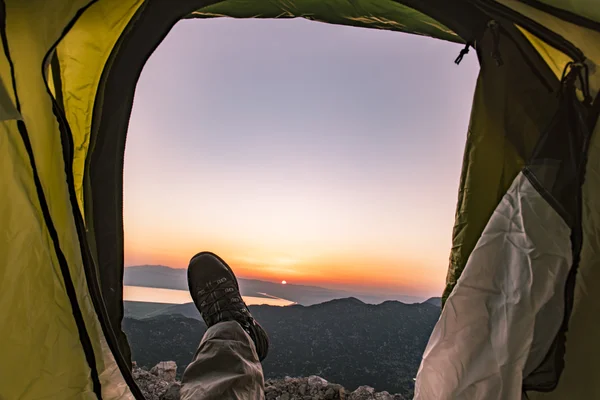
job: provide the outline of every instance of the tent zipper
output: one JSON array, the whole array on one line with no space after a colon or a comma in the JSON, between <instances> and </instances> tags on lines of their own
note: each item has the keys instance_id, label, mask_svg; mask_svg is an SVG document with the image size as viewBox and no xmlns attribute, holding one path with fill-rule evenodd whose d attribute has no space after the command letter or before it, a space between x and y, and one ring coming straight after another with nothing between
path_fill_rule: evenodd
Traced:
<instances>
[{"instance_id":1,"label":"tent zipper","mask_svg":"<svg viewBox=\"0 0 600 400\"><path fill-rule=\"evenodd\" d=\"M473 47L472 43L471 42L467 42L464 48L462 49L457 57L454 62L457 65L459 65L463 59L465 55L467 55L469 52L469 47Z\"/></svg>"},{"instance_id":2,"label":"tent zipper","mask_svg":"<svg viewBox=\"0 0 600 400\"><path fill-rule=\"evenodd\" d=\"M565 38L533 20L494 0L470 0L473 4L489 14L492 18L496 16L502 17L524 28L548 44L570 57L573 61L583 63L586 59L584 53L578 48Z\"/></svg>"}]
</instances>

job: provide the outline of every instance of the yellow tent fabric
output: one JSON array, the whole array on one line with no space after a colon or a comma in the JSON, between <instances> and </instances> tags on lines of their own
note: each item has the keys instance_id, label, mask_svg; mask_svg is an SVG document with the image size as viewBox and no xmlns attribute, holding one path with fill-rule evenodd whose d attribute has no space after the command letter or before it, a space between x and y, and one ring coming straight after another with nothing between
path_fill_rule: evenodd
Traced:
<instances>
[{"instance_id":1,"label":"yellow tent fabric","mask_svg":"<svg viewBox=\"0 0 600 400\"><path fill-rule=\"evenodd\" d=\"M67 184L59 124L53 112L52 100L48 94L42 68L46 54L50 52L68 24L87 2L45 2L43 8L35 2L25 4L15 1L4 4L5 21L1 78L5 87L10 87L11 101L22 117L21 121L10 119L2 122L2 170L5 199L0 210L6 239L0 243L1 277L3 291L0 324L11 329L2 338L0 349L3 361L0 366L0 397L9 399L28 398L96 398L91 370L95 369L96 379L112 398L130 391L118 372L112 353L108 349L88 291L82 256ZM81 343L87 343L87 351Z\"/></svg>"},{"instance_id":2,"label":"yellow tent fabric","mask_svg":"<svg viewBox=\"0 0 600 400\"><path fill-rule=\"evenodd\" d=\"M83 181L86 157L88 152L93 113L94 100L99 89L100 79L105 65L116 42L131 19L143 2L142 0L133 1L129 0L117 2L108 2L104 1L96 2L81 16L58 46L56 50L60 61L60 66L65 113L72 132L74 150L73 171L75 188L81 212L84 213Z\"/></svg>"},{"instance_id":3,"label":"yellow tent fabric","mask_svg":"<svg viewBox=\"0 0 600 400\"><path fill-rule=\"evenodd\" d=\"M98 238L98 218L119 220L123 215L95 215L99 207L90 172L93 154L102 154L94 147L95 139L105 134L102 123L114 117L114 104L102 101L125 40L141 29L160 29L150 48L157 45L171 27L151 24L163 16L155 10L169 10L170 5L153 0L0 0L0 28L2 35L0 58L0 187L3 195L0 204L0 317L0 399L72 398L83 399L120 399L143 398L132 379L119 339L120 328L105 296L98 252L107 251ZM560 46L563 40L581 51L589 68L589 90L595 98L600 88L600 31L536 7L537 2L456 0L401 1L377 0L348 2L340 0L282 2L229 0L178 2L164 19L226 17L301 17L326 22L425 35L449 41L470 43L479 53L482 64L465 155L448 286L452 287L496 204L525 161L553 111L555 90L567 63L575 58ZM588 360L600 358L599 324L591 322L600 307L595 296L600 252L600 218L598 200L600 148L597 125L589 151L587 177L583 190L583 225L584 239L566 355L566 368L557 390L534 398L600 398L600 380L594 379L597 368ZM598 9L591 0L566 1L544 0L545 4L598 23ZM499 20L506 34L498 45L488 23ZM504 57L505 68L495 66L490 50ZM118 237L102 235L102 240L119 241ZM542 65L533 56L530 60L523 54L533 54L546 64ZM109 267L122 269L122 261ZM131 96L136 80L127 89ZM548 37L539 26L553 34ZM508 40L521 40L518 46Z\"/></svg>"}]
</instances>

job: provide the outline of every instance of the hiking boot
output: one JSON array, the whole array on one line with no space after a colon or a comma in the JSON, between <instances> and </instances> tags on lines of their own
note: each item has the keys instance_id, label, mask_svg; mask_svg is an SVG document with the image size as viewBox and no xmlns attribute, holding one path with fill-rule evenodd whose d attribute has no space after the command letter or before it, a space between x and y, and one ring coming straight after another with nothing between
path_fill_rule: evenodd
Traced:
<instances>
[{"instance_id":1,"label":"hiking boot","mask_svg":"<svg viewBox=\"0 0 600 400\"><path fill-rule=\"evenodd\" d=\"M267 333L255 320L250 313L240 294L238 282L231 268L218 256L209 252L201 252L191 259L188 269L188 284L193 301L200 312L208 328L220 322L227 321L237 321L253 340L260 362L267 356L269 345Z\"/></svg>"}]
</instances>

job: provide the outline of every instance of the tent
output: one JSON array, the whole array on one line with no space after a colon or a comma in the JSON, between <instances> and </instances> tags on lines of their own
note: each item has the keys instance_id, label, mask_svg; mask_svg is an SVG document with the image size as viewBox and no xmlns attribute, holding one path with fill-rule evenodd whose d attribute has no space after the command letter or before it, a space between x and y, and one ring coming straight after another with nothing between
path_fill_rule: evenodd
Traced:
<instances>
[{"instance_id":1,"label":"tent","mask_svg":"<svg viewBox=\"0 0 600 400\"><path fill-rule=\"evenodd\" d=\"M123 266L122 177L124 148L136 82L147 59L176 22L183 18L304 18L329 23L418 34L466 45L456 62L471 48L480 65L464 158L443 309L424 354L414 388L417 399L515 399L525 395L532 399L600 399L600 343L599 302L596 297L600 286L600 145L598 117L600 110L600 8L595 0L171 0L4 0L0 2L0 165L0 399L143 399L130 373L130 355L127 340L120 328L123 312L122 288Z\"/></svg>"}]
</instances>

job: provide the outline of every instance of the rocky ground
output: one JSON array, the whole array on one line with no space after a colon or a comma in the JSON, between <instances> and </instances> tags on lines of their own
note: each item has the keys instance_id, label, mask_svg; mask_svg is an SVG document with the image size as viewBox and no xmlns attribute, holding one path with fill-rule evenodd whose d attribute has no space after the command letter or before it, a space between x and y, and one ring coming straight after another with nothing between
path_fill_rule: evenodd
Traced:
<instances>
[{"instance_id":1,"label":"rocky ground","mask_svg":"<svg viewBox=\"0 0 600 400\"><path fill-rule=\"evenodd\" d=\"M134 361L132 373L137 384L145 396L146 400L179 400L180 382L176 380L176 375L177 367L175 362L170 361L159 363L149 371L138 367Z\"/></svg>"},{"instance_id":2,"label":"rocky ground","mask_svg":"<svg viewBox=\"0 0 600 400\"><path fill-rule=\"evenodd\" d=\"M266 400L407 400L402 396L398 394L393 395L386 392L377 392L369 386L362 386L353 391L348 391L340 385L330 383L318 376L295 378L288 377L276 380L270 379L265 382L265 394ZM138 385L148 400L179 400L179 392L181 385L176 379L177 366L173 360L159 363L149 371L138 367L134 362L133 375Z\"/></svg>"}]
</instances>

